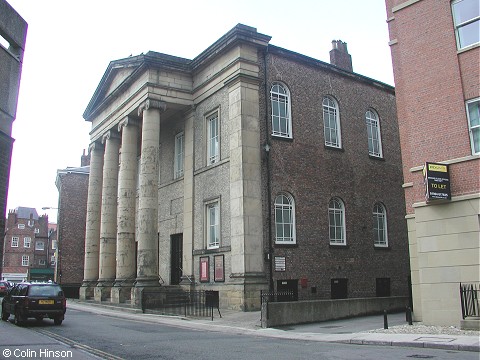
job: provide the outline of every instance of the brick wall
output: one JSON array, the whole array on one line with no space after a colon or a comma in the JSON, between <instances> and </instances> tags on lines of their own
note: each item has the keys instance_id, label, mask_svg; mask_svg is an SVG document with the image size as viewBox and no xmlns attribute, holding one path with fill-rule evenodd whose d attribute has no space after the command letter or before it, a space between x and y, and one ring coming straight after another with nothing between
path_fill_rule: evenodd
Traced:
<instances>
[{"instance_id":1,"label":"brick wall","mask_svg":"<svg viewBox=\"0 0 480 360\"><path fill-rule=\"evenodd\" d=\"M84 258L85 227L86 219L86 206L88 186L88 174L80 173L68 172L60 175L59 188L59 192L58 233L58 244L59 248L58 281L63 286L79 286L83 280Z\"/></svg>"},{"instance_id":2,"label":"brick wall","mask_svg":"<svg viewBox=\"0 0 480 360\"><path fill-rule=\"evenodd\" d=\"M296 245L274 245L274 256L286 256L286 272L274 272L274 281L281 279L308 279L306 288L299 287L299 298L330 298L331 278L348 278L348 298L375 296L376 278L391 278L391 295L406 296L408 290L407 283L409 272L407 231L406 227L400 147L393 89L389 87L375 86L354 76L344 76L317 62L295 62L295 57L272 49L268 56L268 80L267 95L262 90L260 105L263 143L266 133L270 134L270 110L265 114L265 98L268 94L273 81L280 81L289 88L291 97L293 140L271 139L271 203L279 192L289 192L295 200L296 232ZM338 101L340 116L342 140L342 149L338 150L324 147L322 100L325 95L330 95ZM346 246L336 247L329 245L328 216L328 203L333 196L344 200L346 217ZM379 114L384 159L369 158L365 113L370 107ZM389 249L375 249L373 245L373 223L372 212L375 202L382 202L387 208ZM274 217L272 204L272 238L275 239ZM264 163L263 183L266 184L266 159L263 155ZM268 203L264 201L265 216L268 216ZM312 287L316 287L316 294L312 294ZM264 200L268 198L264 187ZM265 228L266 239L269 228Z\"/></svg>"}]
</instances>

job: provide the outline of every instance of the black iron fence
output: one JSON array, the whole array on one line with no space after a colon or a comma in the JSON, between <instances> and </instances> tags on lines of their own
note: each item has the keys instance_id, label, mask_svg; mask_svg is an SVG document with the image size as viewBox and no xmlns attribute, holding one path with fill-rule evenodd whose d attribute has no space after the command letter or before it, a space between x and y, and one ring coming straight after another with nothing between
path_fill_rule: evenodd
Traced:
<instances>
[{"instance_id":1,"label":"black iron fence","mask_svg":"<svg viewBox=\"0 0 480 360\"><path fill-rule=\"evenodd\" d=\"M298 299L296 299L293 291L279 291L275 292L265 291L261 290L261 304L267 303L270 302L281 302L294 301Z\"/></svg>"},{"instance_id":2,"label":"black iron fence","mask_svg":"<svg viewBox=\"0 0 480 360\"><path fill-rule=\"evenodd\" d=\"M219 303L219 295L218 291L189 291L162 289L151 290L145 289L142 292L142 312L145 313L148 309L164 315L178 315L188 317L211 317L213 321L214 308L216 308L220 316Z\"/></svg>"},{"instance_id":3,"label":"black iron fence","mask_svg":"<svg viewBox=\"0 0 480 360\"><path fill-rule=\"evenodd\" d=\"M464 319L467 317L480 317L479 304L479 300L480 284L464 284L460 283L460 295L462 311L462 318Z\"/></svg>"}]
</instances>

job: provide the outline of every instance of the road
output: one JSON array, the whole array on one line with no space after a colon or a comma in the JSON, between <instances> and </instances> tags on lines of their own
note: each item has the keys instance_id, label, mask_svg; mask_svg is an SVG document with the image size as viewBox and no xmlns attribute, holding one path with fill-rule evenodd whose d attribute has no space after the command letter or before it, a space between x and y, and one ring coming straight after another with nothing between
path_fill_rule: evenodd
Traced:
<instances>
[{"instance_id":1,"label":"road","mask_svg":"<svg viewBox=\"0 0 480 360\"><path fill-rule=\"evenodd\" d=\"M42 349L63 352L61 357L59 352L57 358L88 359L98 358L109 359L184 359L192 360L213 359L259 359L266 360L299 359L351 360L378 359L390 360L405 359L463 360L478 359L478 353L463 351L454 351L433 349L355 345L279 339L237 333L194 329L95 314L80 310L68 309L65 320L61 326L55 326L52 320L47 319L40 323L33 319L28 321L27 327L17 327L12 322L12 316L8 322L0 321L0 359L31 358L55 358L55 356L40 356Z\"/></svg>"}]
</instances>

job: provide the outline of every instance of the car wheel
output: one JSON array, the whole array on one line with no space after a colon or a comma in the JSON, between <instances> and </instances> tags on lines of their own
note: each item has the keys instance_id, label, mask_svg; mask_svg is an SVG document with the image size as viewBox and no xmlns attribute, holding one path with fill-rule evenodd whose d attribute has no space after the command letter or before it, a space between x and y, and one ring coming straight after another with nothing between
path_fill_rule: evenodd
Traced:
<instances>
[{"instance_id":1,"label":"car wheel","mask_svg":"<svg viewBox=\"0 0 480 360\"><path fill-rule=\"evenodd\" d=\"M2 319L3 321L7 321L9 318L10 314L3 309L3 306L2 308Z\"/></svg>"},{"instance_id":2,"label":"car wheel","mask_svg":"<svg viewBox=\"0 0 480 360\"><path fill-rule=\"evenodd\" d=\"M61 317L57 317L55 318L54 319L54 324L57 325L61 325L63 320Z\"/></svg>"},{"instance_id":3,"label":"car wheel","mask_svg":"<svg viewBox=\"0 0 480 360\"><path fill-rule=\"evenodd\" d=\"M19 310L16 310L15 313L14 321L15 325L19 326L23 325L24 319L22 315L21 315Z\"/></svg>"}]
</instances>

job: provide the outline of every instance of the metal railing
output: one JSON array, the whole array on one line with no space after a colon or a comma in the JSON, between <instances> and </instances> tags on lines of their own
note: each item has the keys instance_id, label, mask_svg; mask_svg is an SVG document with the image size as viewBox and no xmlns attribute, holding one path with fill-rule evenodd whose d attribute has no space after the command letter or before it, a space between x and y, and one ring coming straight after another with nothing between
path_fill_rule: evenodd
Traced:
<instances>
[{"instance_id":1,"label":"metal railing","mask_svg":"<svg viewBox=\"0 0 480 360\"><path fill-rule=\"evenodd\" d=\"M278 302L297 301L296 297L293 291L265 291L261 290L260 294L261 298L261 322L265 319L269 320L269 308L268 304L271 302Z\"/></svg>"},{"instance_id":2,"label":"metal railing","mask_svg":"<svg viewBox=\"0 0 480 360\"><path fill-rule=\"evenodd\" d=\"M467 317L480 317L479 304L479 300L480 284L464 284L460 283L460 294L462 313L462 318L464 319Z\"/></svg>"},{"instance_id":3,"label":"metal railing","mask_svg":"<svg viewBox=\"0 0 480 360\"><path fill-rule=\"evenodd\" d=\"M211 317L213 321L214 307L222 317L219 308L219 296L218 291L188 291L163 289L157 290L150 290L144 289L142 292L142 312L144 313L148 310L152 310L161 314L168 315L178 315L188 317Z\"/></svg>"},{"instance_id":4,"label":"metal railing","mask_svg":"<svg viewBox=\"0 0 480 360\"><path fill-rule=\"evenodd\" d=\"M261 304L267 303L270 302L279 302L294 301L296 300L293 291L279 291L275 292L265 291L261 290Z\"/></svg>"}]
</instances>

